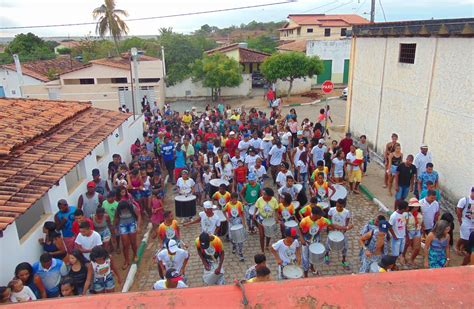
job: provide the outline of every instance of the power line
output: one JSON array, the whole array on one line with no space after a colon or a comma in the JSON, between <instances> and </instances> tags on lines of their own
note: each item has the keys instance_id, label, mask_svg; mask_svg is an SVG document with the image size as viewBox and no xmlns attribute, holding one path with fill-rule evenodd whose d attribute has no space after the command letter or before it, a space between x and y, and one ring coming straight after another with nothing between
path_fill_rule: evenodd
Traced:
<instances>
[{"instance_id":1,"label":"power line","mask_svg":"<svg viewBox=\"0 0 474 309\"><path fill-rule=\"evenodd\" d=\"M367 0L363 0L363 1L357 9L356 12L357 14L360 10L365 4Z\"/></svg>"},{"instance_id":2,"label":"power line","mask_svg":"<svg viewBox=\"0 0 474 309\"><path fill-rule=\"evenodd\" d=\"M340 0L336 0L334 1L320 6L304 11L300 13L306 13L314 10L319 9L323 7L337 3Z\"/></svg>"},{"instance_id":3,"label":"power line","mask_svg":"<svg viewBox=\"0 0 474 309\"><path fill-rule=\"evenodd\" d=\"M347 5L352 3L354 0L352 0L346 3L344 3L340 5L325 11L324 13L326 13L334 10Z\"/></svg>"},{"instance_id":4,"label":"power line","mask_svg":"<svg viewBox=\"0 0 474 309\"><path fill-rule=\"evenodd\" d=\"M135 18L124 20L127 22L139 21L148 20L169 18L176 17L188 16L205 14L221 12L239 10L255 8L262 7L273 6L283 4L287 4L292 2L296 2L296 0L287 0L285 1L256 5L237 7L229 8L213 10L193 12L166 15L150 17ZM98 22L84 22L80 23L59 24L51 25L44 25L22 26L0 27L0 30L27 29L38 28L63 27L77 26L90 25L96 25Z\"/></svg>"},{"instance_id":5,"label":"power line","mask_svg":"<svg viewBox=\"0 0 474 309\"><path fill-rule=\"evenodd\" d=\"M380 6L383 14L384 19L385 23L387 21L383 6L381 2L381 0L378 0Z\"/></svg>"}]
</instances>

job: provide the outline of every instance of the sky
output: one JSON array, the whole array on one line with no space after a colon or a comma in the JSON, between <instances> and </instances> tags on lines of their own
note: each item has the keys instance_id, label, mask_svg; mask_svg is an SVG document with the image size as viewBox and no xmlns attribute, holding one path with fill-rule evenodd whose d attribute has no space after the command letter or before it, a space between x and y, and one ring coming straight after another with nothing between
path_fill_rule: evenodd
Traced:
<instances>
[{"instance_id":1,"label":"sky","mask_svg":"<svg viewBox=\"0 0 474 309\"><path fill-rule=\"evenodd\" d=\"M354 13L369 18L371 0L300 0L267 7L199 15L129 22L129 35L156 35L160 27L172 27L175 32L189 33L199 28L204 24L221 27L248 23L254 20L263 22L284 20L288 14L303 13L349 14ZM0 27L41 25L70 23L93 22L91 11L102 4L102 0L0 0ZM386 21L474 17L474 0L376 0L376 21L385 21L380 3L383 5ZM116 7L125 10L129 13L129 18L136 18L166 15L228 8L286 1L284 0L200 0L196 1L186 0L174 0L170 1L158 0L116 0ZM0 37L10 37L23 32L32 32L42 37L55 36L84 36L90 34L94 35L95 29L94 25L81 26L20 29L10 30L0 29Z\"/></svg>"}]
</instances>

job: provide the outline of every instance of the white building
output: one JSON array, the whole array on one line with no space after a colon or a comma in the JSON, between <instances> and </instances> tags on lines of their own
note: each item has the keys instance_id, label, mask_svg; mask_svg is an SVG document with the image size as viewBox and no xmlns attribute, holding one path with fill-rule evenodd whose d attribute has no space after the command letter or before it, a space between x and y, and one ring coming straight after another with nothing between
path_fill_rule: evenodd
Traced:
<instances>
[{"instance_id":1,"label":"white building","mask_svg":"<svg viewBox=\"0 0 474 309\"><path fill-rule=\"evenodd\" d=\"M54 214L58 211L57 204L58 200L64 198L71 205L77 205L79 195L86 191L86 182L92 179L91 172L92 168L98 168L106 180L108 163L112 160L112 154L117 153L125 160L130 160L130 146L136 138L141 136L143 128L143 117L135 118L128 114L92 108L90 103L20 99L0 99L0 108L4 117L0 123L0 285L6 285L13 275L14 269L18 263L25 261L31 263L36 262L43 251L37 240L43 236L42 227L45 221L53 220Z\"/></svg>"},{"instance_id":2,"label":"white building","mask_svg":"<svg viewBox=\"0 0 474 309\"><path fill-rule=\"evenodd\" d=\"M324 67L324 72L316 77L316 83L321 84L326 80L330 80L334 83L343 84L348 84L350 62L351 40L347 38L341 38L343 39L331 40L308 40L306 44L306 56L317 56L323 61Z\"/></svg>"},{"instance_id":3,"label":"white building","mask_svg":"<svg viewBox=\"0 0 474 309\"><path fill-rule=\"evenodd\" d=\"M417 153L421 144L426 143L433 154L434 169L439 172L441 189L449 197L456 200L460 197L468 195L473 184L474 166L472 162L472 151L474 147L474 99L473 95L474 67L474 18L438 20L381 23L353 27L353 31L351 75L350 79L347 115L346 119L348 127L357 135L365 134L377 152L382 153L385 145L390 139L392 132L398 133L404 156Z\"/></svg>"}]
</instances>

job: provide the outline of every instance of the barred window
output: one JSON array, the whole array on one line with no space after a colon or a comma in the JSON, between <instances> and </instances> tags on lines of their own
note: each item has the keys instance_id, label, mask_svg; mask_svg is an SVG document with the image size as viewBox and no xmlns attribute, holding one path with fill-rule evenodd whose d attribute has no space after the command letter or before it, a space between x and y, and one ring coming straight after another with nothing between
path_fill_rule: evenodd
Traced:
<instances>
[{"instance_id":1,"label":"barred window","mask_svg":"<svg viewBox=\"0 0 474 309\"><path fill-rule=\"evenodd\" d=\"M399 62L402 63L414 64L415 60L416 46L416 44L405 44L401 43L400 46Z\"/></svg>"}]
</instances>

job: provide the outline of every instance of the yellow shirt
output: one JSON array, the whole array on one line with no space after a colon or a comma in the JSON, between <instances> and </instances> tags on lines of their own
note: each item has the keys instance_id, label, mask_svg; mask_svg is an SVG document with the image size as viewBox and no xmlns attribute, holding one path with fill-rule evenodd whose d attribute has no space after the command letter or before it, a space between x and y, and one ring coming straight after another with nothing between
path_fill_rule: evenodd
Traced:
<instances>
[{"instance_id":1,"label":"yellow shirt","mask_svg":"<svg viewBox=\"0 0 474 309\"><path fill-rule=\"evenodd\" d=\"M188 115L183 115L182 117L182 121L183 123L187 124L191 123L192 119L192 117L189 113Z\"/></svg>"},{"instance_id":2,"label":"yellow shirt","mask_svg":"<svg viewBox=\"0 0 474 309\"><path fill-rule=\"evenodd\" d=\"M235 115L234 113L230 118L232 120L237 120L235 121L240 120L240 114Z\"/></svg>"},{"instance_id":3,"label":"yellow shirt","mask_svg":"<svg viewBox=\"0 0 474 309\"><path fill-rule=\"evenodd\" d=\"M277 210L279 206L277 200L273 197L268 202L263 199L263 197L259 197L261 198L258 198L255 205L258 210L260 215L264 218L266 218L273 217L275 210Z\"/></svg>"}]
</instances>

